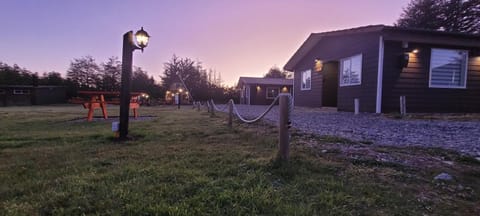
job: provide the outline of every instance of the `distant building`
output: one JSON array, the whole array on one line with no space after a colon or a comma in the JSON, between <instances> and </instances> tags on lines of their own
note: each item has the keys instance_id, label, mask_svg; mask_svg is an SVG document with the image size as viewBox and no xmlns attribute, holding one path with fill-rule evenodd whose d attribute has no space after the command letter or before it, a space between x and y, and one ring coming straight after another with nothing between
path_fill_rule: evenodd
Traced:
<instances>
[{"instance_id":1,"label":"distant building","mask_svg":"<svg viewBox=\"0 0 480 216\"><path fill-rule=\"evenodd\" d=\"M272 103L279 93L292 93L293 83L293 79L273 78L267 78L245 77L240 77L238 83L237 88L240 89L240 104L257 105L268 105Z\"/></svg>"},{"instance_id":2,"label":"distant building","mask_svg":"<svg viewBox=\"0 0 480 216\"><path fill-rule=\"evenodd\" d=\"M358 98L360 112L382 113L389 112L399 112L400 108L399 96L405 96L407 112L480 112L480 35L456 33L395 27L380 25L374 25L349 29L311 34L287 62L283 69L294 72L294 106L322 107L327 106L337 107L339 111L354 111L354 101Z\"/></svg>"},{"instance_id":3,"label":"distant building","mask_svg":"<svg viewBox=\"0 0 480 216\"><path fill-rule=\"evenodd\" d=\"M17 106L40 105L62 103L66 103L66 87L62 86L42 86L20 85L0 85L0 106Z\"/></svg>"}]
</instances>

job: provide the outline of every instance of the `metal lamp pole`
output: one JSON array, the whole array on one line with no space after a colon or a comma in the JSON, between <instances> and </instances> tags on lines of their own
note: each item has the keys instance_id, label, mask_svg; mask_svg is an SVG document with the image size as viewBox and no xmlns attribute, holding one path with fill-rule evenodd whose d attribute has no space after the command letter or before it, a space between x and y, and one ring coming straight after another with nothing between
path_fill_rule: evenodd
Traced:
<instances>
[{"instance_id":1,"label":"metal lamp pole","mask_svg":"<svg viewBox=\"0 0 480 216\"><path fill-rule=\"evenodd\" d=\"M179 110L181 106L182 94L183 90L180 88L178 91L178 108Z\"/></svg>"},{"instance_id":2,"label":"metal lamp pole","mask_svg":"<svg viewBox=\"0 0 480 216\"><path fill-rule=\"evenodd\" d=\"M147 45L149 37L150 37L146 31L144 31L142 26L141 30L137 31L135 35L138 46L135 44L132 31L125 33L123 37L122 66L121 84L120 99L120 114L119 137L120 140L126 140L128 134L129 114L129 110L131 97L130 93L132 69L133 53L134 50L139 49L143 50Z\"/></svg>"}]
</instances>

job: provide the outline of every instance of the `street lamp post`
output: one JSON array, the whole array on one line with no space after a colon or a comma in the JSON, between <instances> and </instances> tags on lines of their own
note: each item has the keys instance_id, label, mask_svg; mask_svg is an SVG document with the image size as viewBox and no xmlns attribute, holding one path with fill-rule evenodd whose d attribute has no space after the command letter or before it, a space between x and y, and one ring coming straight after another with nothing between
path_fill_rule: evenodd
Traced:
<instances>
[{"instance_id":1,"label":"street lamp post","mask_svg":"<svg viewBox=\"0 0 480 216\"><path fill-rule=\"evenodd\" d=\"M142 26L141 30L140 30L135 33L136 44L135 44L132 31L125 33L123 37L122 68L121 82L120 101L120 116L119 135L119 139L123 140L127 139L128 132L129 116L129 109L131 97L130 93L132 68L133 55L133 51L137 49L143 50L147 45L150 37L146 31L144 31Z\"/></svg>"},{"instance_id":2,"label":"street lamp post","mask_svg":"<svg viewBox=\"0 0 480 216\"><path fill-rule=\"evenodd\" d=\"M183 90L181 87L178 91L178 109L180 109L181 105L181 99Z\"/></svg>"}]
</instances>

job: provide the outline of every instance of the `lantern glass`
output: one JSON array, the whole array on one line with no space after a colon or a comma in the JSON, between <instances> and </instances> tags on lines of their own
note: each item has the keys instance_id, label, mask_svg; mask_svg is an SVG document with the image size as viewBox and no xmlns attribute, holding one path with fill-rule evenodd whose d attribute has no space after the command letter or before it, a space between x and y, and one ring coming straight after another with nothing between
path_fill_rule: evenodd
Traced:
<instances>
[{"instance_id":1,"label":"lantern glass","mask_svg":"<svg viewBox=\"0 0 480 216\"><path fill-rule=\"evenodd\" d=\"M137 31L135 35L136 41L138 46L143 49L144 48L148 45L150 35L145 31L143 30L143 26L141 29L142 30Z\"/></svg>"}]
</instances>

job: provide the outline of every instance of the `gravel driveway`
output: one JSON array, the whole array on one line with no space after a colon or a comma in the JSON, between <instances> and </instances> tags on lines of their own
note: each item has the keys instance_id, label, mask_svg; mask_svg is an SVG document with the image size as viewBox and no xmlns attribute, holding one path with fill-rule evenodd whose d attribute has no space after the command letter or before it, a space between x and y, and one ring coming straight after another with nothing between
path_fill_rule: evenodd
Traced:
<instances>
[{"instance_id":1,"label":"gravel driveway","mask_svg":"<svg viewBox=\"0 0 480 216\"><path fill-rule=\"evenodd\" d=\"M381 115L373 114L361 114L357 115L347 112L337 112L331 109L309 108L295 107L293 114L293 127L299 130L320 135L325 135L338 136L356 141L368 141L378 145L409 146L437 147L454 150L466 154L474 156L480 156L480 121L476 120L468 121L432 120L414 120L392 119ZM265 110L268 106L240 105L236 105L240 113L246 117L256 117ZM278 121L278 105L265 117L272 121Z\"/></svg>"}]
</instances>

